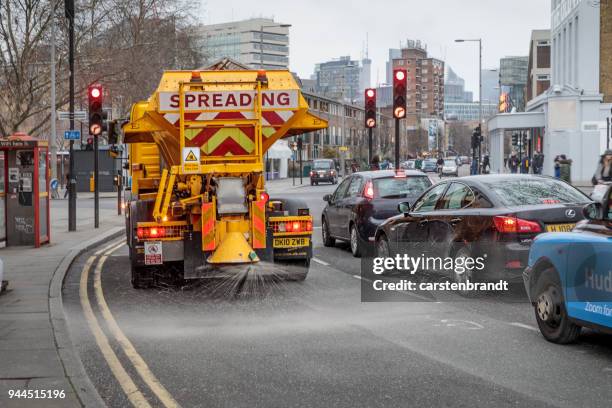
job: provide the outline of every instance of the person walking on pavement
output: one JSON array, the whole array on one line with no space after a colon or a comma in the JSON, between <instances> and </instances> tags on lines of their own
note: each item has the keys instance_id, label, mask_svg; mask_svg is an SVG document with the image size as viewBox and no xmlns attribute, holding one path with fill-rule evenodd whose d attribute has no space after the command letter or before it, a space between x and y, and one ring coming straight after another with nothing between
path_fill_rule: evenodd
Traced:
<instances>
[{"instance_id":1,"label":"person walking on pavement","mask_svg":"<svg viewBox=\"0 0 612 408\"><path fill-rule=\"evenodd\" d=\"M371 170L380 170L380 159L378 155L375 155L372 160L371 166Z\"/></svg>"},{"instance_id":2,"label":"person walking on pavement","mask_svg":"<svg viewBox=\"0 0 612 408\"><path fill-rule=\"evenodd\" d=\"M65 177L66 179L65 190L64 195L64 199L66 199L69 194L70 182L70 174L67 173Z\"/></svg>"},{"instance_id":3,"label":"person walking on pavement","mask_svg":"<svg viewBox=\"0 0 612 408\"><path fill-rule=\"evenodd\" d=\"M508 161L508 166L510 169L511 173L517 173L517 172L519 165L519 160L516 154L516 152L512 152L511 156Z\"/></svg>"},{"instance_id":4,"label":"person walking on pavement","mask_svg":"<svg viewBox=\"0 0 612 408\"><path fill-rule=\"evenodd\" d=\"M593 185L609 183L612 183L612 150L608 149L601 156L597 167L591 181Z\"/></svg>"},{"instance_id":5,"label":"person walking on pavement","mask_svg":"<svg viewBox=\"0 0 612 408\"><path fill-rule=\"evenodd\" d=\"M563 154L559 156L559 178L569 184L571 184L571 168L572 160L567 158L566 155Z\"/></svg>"},{"instance_id":6,"label":"person walking on pavement","mask_svg":"<svg viewBox=\"0 0 612 408\"><path fill-rule=\"evenodd\" d=\"M482 174L489 174L490 172L490 160L488 155L485 155L482 162Z\"/></svg>"}]
</instances>

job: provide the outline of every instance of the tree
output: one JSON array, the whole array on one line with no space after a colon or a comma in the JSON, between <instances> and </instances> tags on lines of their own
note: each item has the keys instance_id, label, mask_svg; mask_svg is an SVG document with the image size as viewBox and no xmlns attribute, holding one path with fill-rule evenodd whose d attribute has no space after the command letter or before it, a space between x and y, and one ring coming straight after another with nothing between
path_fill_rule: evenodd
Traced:
<instances>
[{"instance_id":1,"label":"tree","mask_svg":"<svg viewBox=\"0 0 612 408\"><path fill-rule=\"evenodd\" d=\"M77 3L75 19L75 100L85 103L87 86L94 82L102 82L106 90L105 105L111 104L119 116L126 116L133 103L149 96L155 88L164 69L193 68L201 66L203 57L192 23L187 16L185 0L82 0ZM68 103L68 69L67 65L68 45L68 27L63 11L63 0L0 0L0 87L0 136L5 136L19 130L42 137L50 124L50 62L51 25L54 20L57 27L56 47L57 97L56 109L65 108Z\"/></svg>"}]
</instances>

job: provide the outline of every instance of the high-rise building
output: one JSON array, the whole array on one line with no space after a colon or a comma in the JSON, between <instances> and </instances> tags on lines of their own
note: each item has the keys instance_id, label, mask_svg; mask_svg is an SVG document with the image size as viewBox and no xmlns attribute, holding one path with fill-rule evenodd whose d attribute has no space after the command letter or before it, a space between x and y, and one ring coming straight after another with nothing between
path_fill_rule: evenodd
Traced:
<instances>
[{"instance_id":1,"label":"high-rise building","mask_svg":"<svg viewBox=\"0 0 612 408\"><path fill-rule=\"evenodd\" d=\"M495 68L494 69L488 68L490 69L483 69L481 73L482 87L482 95L483 103L493 103L497 104L499 99L500 94L499 83L499 69Z\"/></svg>"},{"instance_id":2,"label":"high-rise building","mask_svg":"<svg viewBox=\"0 0 612 408\"><path fill-rule=\"evenodd\" d=\"M510 98L512 109L520 112L525 110L525 89L527 84L528 74L528 63L529 57L525 56L511 56L500 59L500 82L502 89L502 93L507 93Z\"/></svg>"},{"instance_id":3,"label":"high-rise building","mask_svg":"<svg viewBox=\"0 0 612 408\"><path fill-rule=\"evenodd\" d=\"M340 58L321 63L315 65L315 75L317 83L316 88L318 93L328 98L347 101L361 101L363 88L361 88L363 79L362 68L357 60L351 60L350 56L342 56ZM369 64L367 69L369 70Z\"/></svg>"},{"instance_id":4,"label":"high-rise building","mask_svg":"<svg viewBox=\"0 0 612 408\"><path fill-rule=\"evenodd\" d=\"M393 80L393 59L402 57L401 56L401 50L399 49L389 49L388 57L388 61L386 63L386 84L392 84Z\"/></svg>"},{"instance_id":5,"label":"high-rise building","mask_svg":"<svg viewBox=\"0 0 612 408\"><path fill-rule=\"evenodd\" d=\"M527 102L546 91L550 86L551 61L550 36L550 30L533 30L531 36L529 62L528 65L528 78L526 90L526 102Z\"/></svg>"},{"instance_id":6,"label":"high-rise building","mask_svg":"<svg viewBox=\"0 0 612 408\"><path fill-rule=\"evenodd\" d=\"M426 46L419 41L408 40L405 47L401 49L401 57L392 59L393 65L393 69L398 68L404 68L407 72L407 103L408 123L412 122L410 116L423 117L428 116L442 118L444 110L444 62L428 56Z\"/></svg>"},{"instance_id":7,"label":"high-rise building","mask_svg":"<svg viewBox=\"0 0 612 408\"><path fill-rule=\"evenodd\" d=\"M289 29L287 24L276 23L273 19L263 18L255 18L246 20L217 24L200 26L199 34L202 39L202 46L209 59L213 60L227 57L255 68L274 69L286 69L289 65Z\"/></svg>"},{"instance_id":8,"label":"high-rise building","mask_svg":"<svg viewBox=\"0 0 612 408\"><path fill-rule=\"evenodd\" d=\"M450 66L447 66L446 77L444 85L444 102L446 103L473 102L473 96L472 92L465 90L465 83L464 79L460 77L454 72Z\"/></svg>"}]
</instances>

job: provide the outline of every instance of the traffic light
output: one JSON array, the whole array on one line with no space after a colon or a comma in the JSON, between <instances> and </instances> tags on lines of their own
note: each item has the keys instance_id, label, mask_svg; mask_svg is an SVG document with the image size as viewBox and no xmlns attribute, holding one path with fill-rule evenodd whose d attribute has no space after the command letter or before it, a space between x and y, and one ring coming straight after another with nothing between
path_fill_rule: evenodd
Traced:
<instances>
[{"instance_id":1,"label":"traffic light","mask_svg":"<svg viewBox=\"0 0 612 408\"><path fill-rule=\"evenodd\" d=\"M377 126L376 119L376 89L370 88L365 89L365 128L373 128Z\"/></svg>"},{"instance_id":2,"label":"traffic light","mask_svg":"<svg viewBox=\"0 0 612 408\"><path fill-rule=\"evenodd\" d=\"M108 122L107 131L108 138L108 142L109 144L114 145L118 143L119 136L118 125L116 121L117 120L113 120Z\"/></svg>"},{"instance_id":3,"label":"traffic light","mask_svg":"<svg viewBox=\"0 0 612 408\"><path fill-rule=\"evenodd\" d=\"M93 149L93 137L89 137L88 136L87 141L85 148L86 151L92 151Z\"/></svg>"},{"instance_id":4,"label":"traffic light","mask_svg":"<svg viewBox=\"0 0 612 408\"><path fill-rule=\"evenodd\" d=\"M89 133L94 136L99 136L105 129L105 119L106 113L102 110L103 92L103 87L99 84L93 84L88 87L89 127Z\"/></svg>"},{"instance_id":5,"label":"traffic light","mask_svg":"<svg viewBox=\"0 0 612 408\"><path fill-rule=\"evenodd\" d=\"M512 145L514 146L518 145L518 135L517 133L513 133L512 136Z\"/></svg>"},{"instance_id":6,"label":"traffic light","mask_svg":"<svg viewBox=\"0 0 612 408\"><path fill-rule=\"evenodd\" d=\"M481 128L479 124L476 128L475 126L473 133L471 146L472 144L472 149L477 149L479 145L482 140Z\"/></svg>"},{"instance_id":7,"label":"traffic light","mask_svg":"<svg viewBox=\"0 0 612 408\"><path fill-rule=\"evenodd\" d=\"M393 70L393 116L397 119L401 119L406 117L406 103L407 81L407 71L402 68L398 68Z\"/></svg>"}]
</instances>

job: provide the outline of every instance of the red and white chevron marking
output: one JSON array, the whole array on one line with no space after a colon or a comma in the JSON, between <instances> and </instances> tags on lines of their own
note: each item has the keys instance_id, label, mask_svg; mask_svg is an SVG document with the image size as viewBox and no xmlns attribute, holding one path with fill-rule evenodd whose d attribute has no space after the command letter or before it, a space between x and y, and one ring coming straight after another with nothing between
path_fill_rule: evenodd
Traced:
<instances>
[{"instance_id":1,"label":"red and white chevron marking","mask_svg":"<svg viewBox=\"0 0 612 408\"><path fill-rule=\"evenodd\" d=\"M236 120L246 119L250 120L255 118L255 114L251 111L237 112L227 111L229 112L186 112L184 115L185 120L190 121L205 121L238 119ZM289 120L295 113L295 111L264 111L262 114L262 126L267 126L276 127L281 126ZM167 113L163 115L166 120L174 126L178 127L180 115L177 113Z\"/></svg>"}]
</instances>

